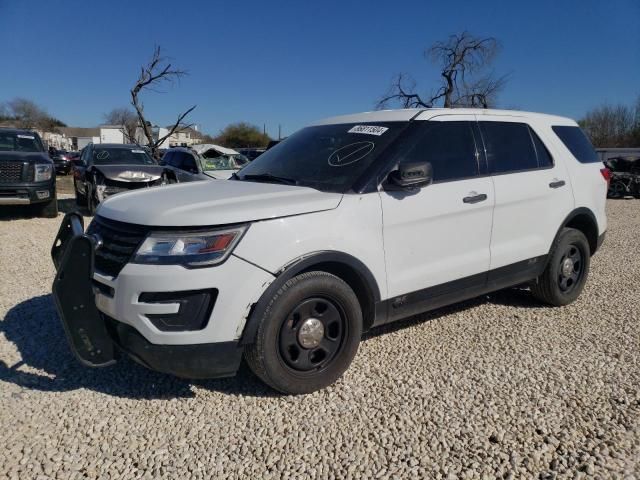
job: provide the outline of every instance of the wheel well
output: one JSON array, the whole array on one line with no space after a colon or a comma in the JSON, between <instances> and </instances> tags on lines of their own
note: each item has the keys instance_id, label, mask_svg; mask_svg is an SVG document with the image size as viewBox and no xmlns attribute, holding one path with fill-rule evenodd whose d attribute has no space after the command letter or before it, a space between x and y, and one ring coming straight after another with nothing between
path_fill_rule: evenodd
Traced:
<instances>
[{"instance_id":1,"label":"wheel well","mask_svg":"<svg viewBox=\"0 0 640 480\"><path fill-rule=\"evenodd\" d=\"M357 297L361 307L363 316L363 331L368 330L373 323L375 315L375 301L373 293L365 278L354 268L344 263L328 261L316 264L307 267L299 273L314 271L323 271L334 275L340 278L348 284L353 290Z\"/></svg>"},{"instance_id":2,"label":"wheel well","mask_svg":"<svg viewBox=\"0 0 640 480\"><path fill-rule=\"evenodd\" d=\"M598 237L598 228L594 219L589 215L585 213L579 213L570 219L564 226L570 228L576 229L582 232L586 237L589 244L591 256L593 255L597 249Z\"/></svg>"}]
</instances>

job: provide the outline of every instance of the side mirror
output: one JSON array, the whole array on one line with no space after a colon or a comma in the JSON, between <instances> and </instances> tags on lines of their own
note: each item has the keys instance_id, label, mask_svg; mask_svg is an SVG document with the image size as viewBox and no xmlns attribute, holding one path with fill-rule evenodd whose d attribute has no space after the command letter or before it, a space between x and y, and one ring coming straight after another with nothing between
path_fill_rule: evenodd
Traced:
<instances>
[{"instance_id":1,"label":"side mirror","mask_svg":"<svg viewBox=\"0 0 640 480\"><path fill-rule=\"evenodd\" d=\"M433 177L433 172L431 162L406 162L404 163L400 163L398 169L391 172L388 176L388 182L393 185L402 189L413 189L429 185L432 181Z\"/></svg>"},{"instance_id":2,"label":"side mirror","mask_svg":"<svg viewBox=\"0 0 640 480\"><path fill-rule=\"evenodd\" d=\"M77 167L83 167L85 166L84 162L80 159L79 158L77 159L72 160L73 165Z\"/></svg>"}]
</instances>

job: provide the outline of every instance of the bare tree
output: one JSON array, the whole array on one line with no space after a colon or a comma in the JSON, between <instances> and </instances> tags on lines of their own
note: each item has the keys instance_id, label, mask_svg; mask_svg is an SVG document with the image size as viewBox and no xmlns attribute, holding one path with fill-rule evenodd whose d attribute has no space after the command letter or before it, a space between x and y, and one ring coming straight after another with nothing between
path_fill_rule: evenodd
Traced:
<instances>
[{"instance_id":1,"label":"bare tree","mask_svg":"<svg viewBox=\"0 0 640 480\"><path fill-rule=\"evenodd\" d=\"M1 106L2 116L7 119L20 128L33 128L45 131L55 131L58 126L66 126L63 122L49 115L46 110L30 100L18 97Z\"/></svg>"},{"instance_id":2,"label":"bare tree","mask_svg":"<svg viewBox=\"0 0 640 480\"><path fill-rule=\"evenodd\" d=\"M580 124L584 129L595 146L600 148L613 147L640 147L640 97L635 106L628 106L623 104L613 105L603 105L594 109L590 110L580 122Z\"/></svg>"},{"instance_id":3,"label":"bare tree","mask_svg":"<svg viewBox=\"0 0 640 480\"><path fill-rule=\"evenodd\" d=\"M496 77L490 67L500 49L500 43L493 37L478 38L465 31L460 34L452 35L445 41L439 41L425 51L425 57L440 67L441 85L427 95L417 94L415 80L404 74L396 75L388 91L377 103L377 108L383 108L393 103L398 103L405 108L419 107L430 108L441 102L444 107L463 107L467 106L488 108L496 102L497 96L506 84L507 76Z\"/></svg>"},{"instance_id":4,"label":"bare tree","mask_svg":"<svg viewBox=\"0 0 640 480\"><path fill-rule=\"evenodd\" d=\"M121 130L127 141L131 143L136 143L136 136L138 125L138 115L128 108L124 107L114 109L104 115L105 122L111 125L116 125L121 127Z\"/></svg>"},{"instance_id":5,"label":"bare tree","mask_svg":"<svg viewBox=\"0 0 640 480\"><path fill-rule=\"evenodd\" d=\"M46 111L30 100L23 98L15 98L7 103L8 109L15 122L17 127L22 128L36 128L40 127L45 119L49 117Z\"/></svg>"},{"instance_id":6,"label":"bare tree","mask_svg":"<svg viewBox=\"0 0 640 480\"><path fill-rule=\"evenodd\" d=\"M185 124L184 119L196 108L195 104L184 112L179 114L175 123L168 129L168 133L161 137L154 139L151 123L146 120L144 116L144 106L140 99L141 93L148 90L158 92L161 85L174 83L187 74L187 72L173 67L166 57L161 56L161 50L158 45L154 50L152 58L146 65L142 66L140 74L134 86L130 91L131 97L131 103L135 110L141 127L148 143L147 143L153 154L155 154L160 145L169 137L175 133L182 131L193 126L193 124Z\"/></svg>"}]
</instances>

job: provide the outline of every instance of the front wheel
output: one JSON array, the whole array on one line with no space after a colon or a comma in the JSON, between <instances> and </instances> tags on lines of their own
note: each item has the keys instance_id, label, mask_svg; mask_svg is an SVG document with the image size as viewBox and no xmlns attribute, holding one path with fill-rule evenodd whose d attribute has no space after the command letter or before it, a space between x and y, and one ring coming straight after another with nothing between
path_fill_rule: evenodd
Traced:
<instances>
[{"instance_id":1,"label":"front wheel","mask_svg":"<svg viewBox=\"0 0 640 480\"><path fill-rule=\"evenodd\" d=\"M264 312L255 312L262 316L254 344L247 348L245 357L252 371L262 380L273 388L284 393L297 394L309 393L323 388L337 381L350 365L357 352L362 332L362 311L356 295L346 282L328 272L314 271L301 274L289 280L274 294Z\"/></svg>"},{"instance_id":2,"label":"front wheel","mask_svg":"<svg viewBox=\"0 0 640 480\"><path fill-rule=\"evenodd\" d=\"M38 206L40 216L46 218L53 218L57 217L58 213L58 209L57 200L54 192L53 198L45 203Z\"/></svg>"},{"instance_id":3,"label":"front wheel","mask_svg":"<svg viewBox=\"0 0 640 480\"><path fill-rule=\"evenodd\" d=\"M87 206L89 213L90 216L94 216L98 205L98 203L93 192L94 191L89 190L88 192L87 201Z\"/></svg>"},{"instance_id":4,"label":"front wheel","mask_svg":"<svg viewBox=\"0 0 640 480\"><path fill-rule=\"evenodd\" d=\"M590 247L584 234L578 230L570 228L564 228L554 243L551 250L547 265L544 271L531 285L531 290L534 297L543 302L555 306L562 306L574 302L582 291L586 282L590 265Z\"/></svg>"}]
</instances>

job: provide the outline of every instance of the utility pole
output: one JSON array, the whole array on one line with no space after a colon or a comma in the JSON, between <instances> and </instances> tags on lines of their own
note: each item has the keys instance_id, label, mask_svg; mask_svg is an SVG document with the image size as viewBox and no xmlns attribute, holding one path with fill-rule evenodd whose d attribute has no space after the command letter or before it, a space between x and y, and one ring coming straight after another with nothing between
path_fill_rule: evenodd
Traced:
<instances>
[{"instance_id":1,"label":"utility pole","mask_svg":"<svg viewBox=\"0 0 640 480\"><path fill-rule=\"evenodd\" d=\"M281 139L281 124L279 124L278 127L278 141L282 140Z\"/></svg>"}]
</instances>

